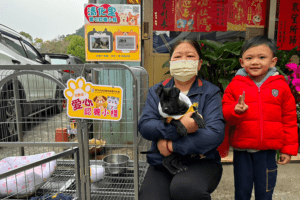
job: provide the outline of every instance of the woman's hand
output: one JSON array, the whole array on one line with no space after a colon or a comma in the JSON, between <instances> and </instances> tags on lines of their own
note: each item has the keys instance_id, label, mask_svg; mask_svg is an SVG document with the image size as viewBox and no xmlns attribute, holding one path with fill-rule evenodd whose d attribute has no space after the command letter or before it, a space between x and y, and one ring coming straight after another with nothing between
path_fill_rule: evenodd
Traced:
<instances>
[{"instance_id":1,"label":"woman's hand","mask_svg":"<svg viewBox=\"0 0 300 200\"><path fill-rule=\"evenodd\" d=\"M167 146L168 144L168 140L164 139L162 139L158 141L157 146L160 153L161 154L166 157L170 155L172 152L169 151Z\"/></svg>"},{"instance_id":2,"label":"woman's hand","mask_svg":"<svg viewBox=\"0 0 300 200\"><path fill-rule=\"evenodd\" d=\"M282 165L289 163L291 159L291 156L287 154L281 154L280 159L281 160L276 162L279 164L283 164Z\"/></svg>"},{"instance_id":3,"label":"woman's hand","mask_svg":"<svg viewBox=\"0 0 300 200\"><path fill-rule=\"evenodd\" d=\"M185 114L180 120L183 125L184 125L187 130L187 133L193 133L197 131L198 130L198 126L194 120L192 117L191 119L191 117L194 112L189 112Z\"/></svg>"}]
</instances>

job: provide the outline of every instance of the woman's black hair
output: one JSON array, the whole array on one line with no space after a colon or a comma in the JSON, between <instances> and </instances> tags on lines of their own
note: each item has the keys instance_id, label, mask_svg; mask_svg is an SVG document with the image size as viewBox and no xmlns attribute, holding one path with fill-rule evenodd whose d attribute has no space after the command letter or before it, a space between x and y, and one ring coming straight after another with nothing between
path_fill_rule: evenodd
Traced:
<instances>
[{"instance_id":1,"label":"woman's black hair","mask_svg":"<svg viewBox=\"0 0 300 200\"><path fill-rule=\"evenodd\" d=\"M273 53L273 57L275 57L277 50L276 45L274 41L274 40L268 38L268 37L261 35L257 36L256 36L246 41L246 43L242 46L240 56L242 57L245 51L246 51L250 48L261 45L265 45L269 47Z\"/></svg>"},{"instance_id":2,"label":"woman's black hair","mask_svg":"<svg viewBox=\"0 0 300 200\"><path fill-rule=\"evenodd\" d=\"M182 43L186 42L192 45L195 49L199 56L199 60L200 60L202 56L201 55L201 47L200 45L196 40L192 39L181 39L177 41L172 47L170 52L170 56L171 58L173 54L175 49Z\"/></svg>"}]
</instances>

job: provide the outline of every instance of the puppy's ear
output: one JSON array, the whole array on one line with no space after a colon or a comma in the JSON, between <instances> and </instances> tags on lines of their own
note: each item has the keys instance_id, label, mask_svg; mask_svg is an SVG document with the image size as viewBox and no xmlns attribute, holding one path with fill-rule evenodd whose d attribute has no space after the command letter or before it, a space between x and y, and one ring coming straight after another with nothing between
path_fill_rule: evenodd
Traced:
<instances>
[{"instance_id":1,"label":"puppy's ear","mask_svg":"<svg viewBox=\"0 0 300 200\"><path fill-rule=\"evenodd\" d=\"M174 98L179 96L180 90L177 88L172 88L170 92L170 96Z\"/></svg>"},{"instance_id":2,"label":"puppy's ear","mask_svg":"<svg viewBox=\"0 0 300 200\"><path fill-rule=\"evenodd\" d=\"M158 96L159 97L160 97L163 90L163 87L159 86L161 87L158 87L155 91Z\"/></svg>"}]
</instances>

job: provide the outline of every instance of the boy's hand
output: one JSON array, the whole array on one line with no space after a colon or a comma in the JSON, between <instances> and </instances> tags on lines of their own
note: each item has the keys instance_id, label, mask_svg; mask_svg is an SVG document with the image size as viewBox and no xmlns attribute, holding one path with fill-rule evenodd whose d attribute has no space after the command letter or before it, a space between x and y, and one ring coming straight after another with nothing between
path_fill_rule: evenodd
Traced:
<instances>
[{"instance_id":1,"label":"boy's hand","mask_svg":"<svg viewBox=\"0 0 300 200\"><path fill-rule=\"evenodd\" d=\"M280 159L281 160L276 162L279 164L283 164L282 165L289 163L291 159L291 156L287 154L281 154Z\"/></svg>"},{"instance_id":2,"label":"boy's hand","mask_svg":"<svg viewBox=\"0 0 300 200\"><path fill-rule=\"evenodd\" d=\"M234 109L237 114L240 114L244 112L248 109L248 105L245 104L245 92L243 92L243 94L239 96L239 100L238 105L237 103Z\"/></svg>"}]
</instances>

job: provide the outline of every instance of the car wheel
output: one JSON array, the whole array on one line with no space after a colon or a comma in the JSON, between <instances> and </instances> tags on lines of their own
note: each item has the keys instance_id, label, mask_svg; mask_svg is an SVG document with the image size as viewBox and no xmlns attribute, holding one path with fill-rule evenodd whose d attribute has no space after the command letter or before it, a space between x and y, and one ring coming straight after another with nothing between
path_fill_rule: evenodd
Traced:
<instances>
[{"instance_id":1,"label":"car wheel","mask_svg":"<svg viewBox=\"0 0 300 200\"><path fill-rule=\"evenodd\" d=\"M63 106L64 100L65 98L63 93L63 89L61 89L58 85L56 88L56 96L55 98L56 100L55 113L58 114L62 112L63 112Z\"/></svg>"},{"instance_id":2,"label":"car wheel","mask_svg":"<svg viewBox=\"0 0 300 200\"><path fill-rule=\"evenodd\" d=\"M15 101L13 89L13 87L10 83L10 85L5 85L1 93L2 93L2 97L1 102L2 100L1 108L2 106L1 113L1 122L2 128L1 139L5 141L18 141L17 122L17 115L15 107ZM23 116L23 108L22 110L23 105L23 101L25 98L25 93L21 85L19 84L20 91L19 96L20 94L21 104L21 120ZM25 128L24 123L22 123L23 129Z\"/></svg>"}]
</instances>

